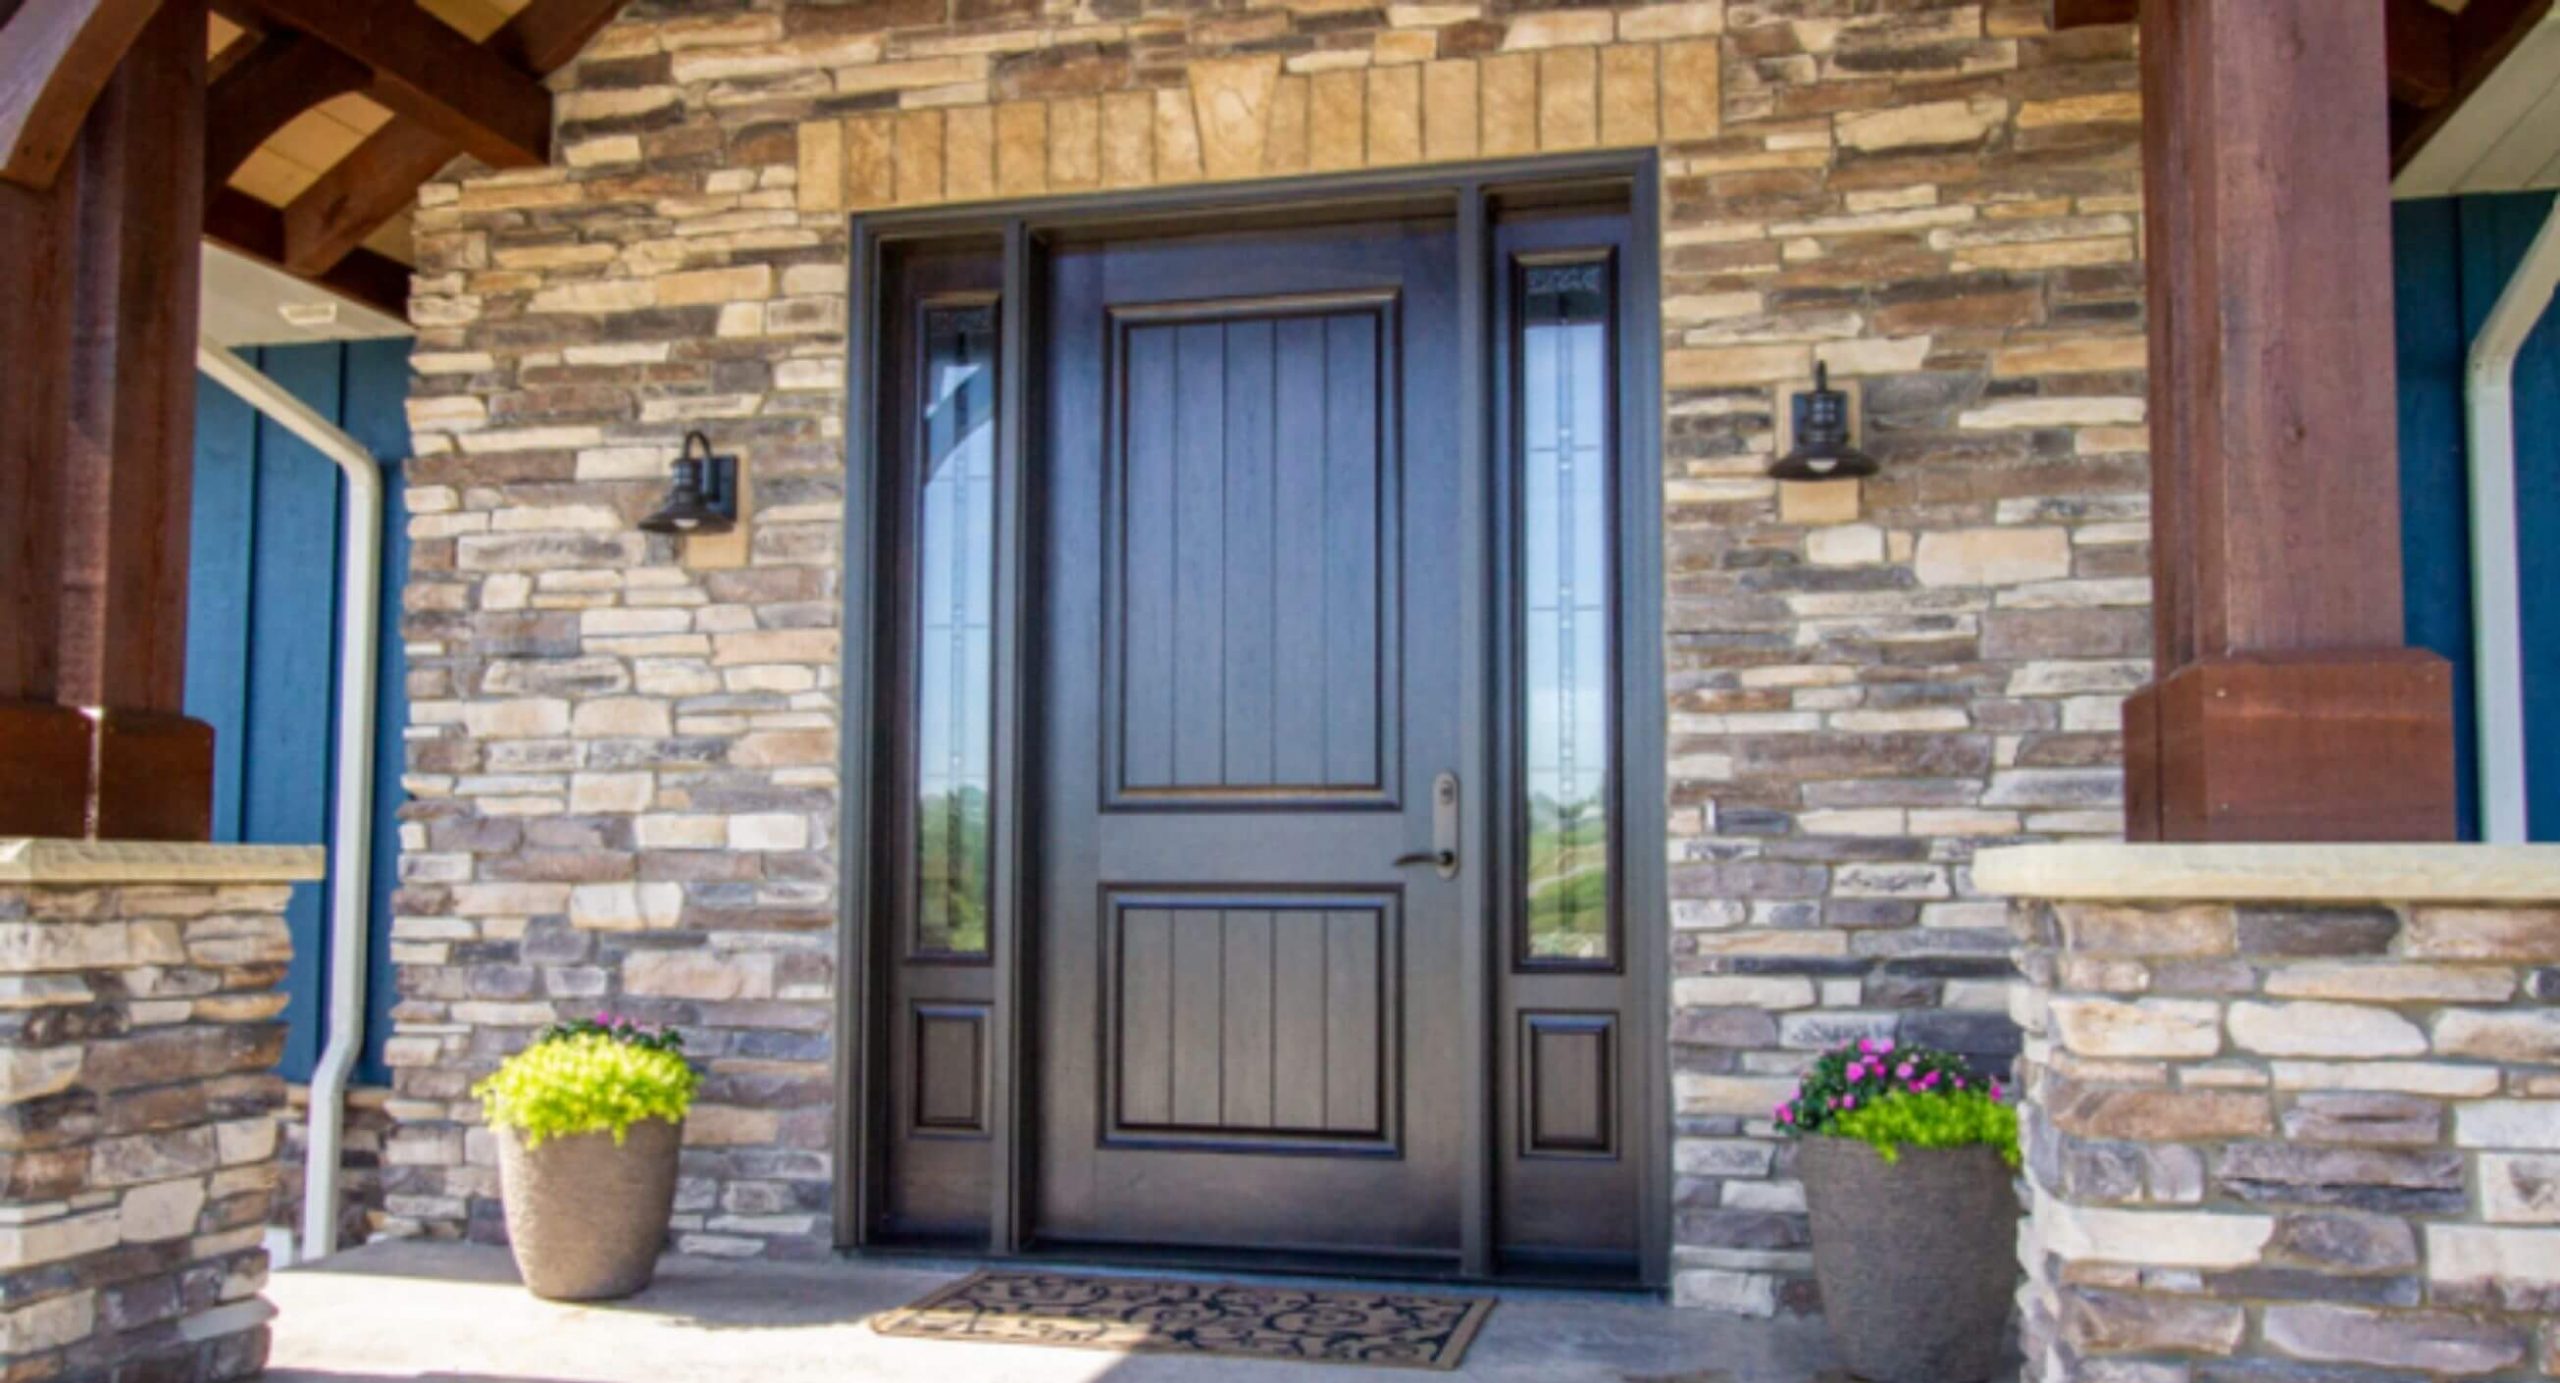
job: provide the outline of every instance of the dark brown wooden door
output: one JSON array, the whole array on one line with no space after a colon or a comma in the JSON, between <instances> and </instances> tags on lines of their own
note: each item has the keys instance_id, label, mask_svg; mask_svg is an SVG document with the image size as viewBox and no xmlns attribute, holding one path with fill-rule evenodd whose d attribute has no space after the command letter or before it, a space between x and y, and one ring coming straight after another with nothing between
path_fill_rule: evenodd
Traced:
<instances>
[{"instance_id":1,"label":"dark brown wooden door","mask_svg":"<svg viewBox=\"0 0 2560 1383\"><path fill-rule=\"evenodd\" d=\"M1033 1234L1045 1243L1443 1258L1459 1251L1461 1161L1482 1144L1460 1112L1466 1056L1484 1040L1461 1001L1461 950L1484 940L1460 915L1458 886L1429 861L1398 863L1434 844L1434 781L1451 774L1465 795L1483 780L1455 727L1460 678L1482 662L1460 639L1461 558L1453 236L1443 221L1069 246L1050 260L1038 761Z\"/></svg>"}]
</instances>

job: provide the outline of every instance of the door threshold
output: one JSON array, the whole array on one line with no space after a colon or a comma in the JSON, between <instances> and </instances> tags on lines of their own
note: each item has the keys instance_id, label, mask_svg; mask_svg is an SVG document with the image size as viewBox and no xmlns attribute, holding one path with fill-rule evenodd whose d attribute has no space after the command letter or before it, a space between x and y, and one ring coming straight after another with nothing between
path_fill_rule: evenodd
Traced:
<instances>
[{"instance_id":1,"label":"door threshold","mask_svg":"<svg viewBox=\"0 0 2560 1383\"><path fill-rule=\"evenodd\" d=\"M1546 1256L1508 1258L1496 1277L1471 1277L1457 1269L1455 1256L1285 1250L1208 1249L1082 1241L1038 1242L1013 1255L993 1255L947 1239L909 1239L874 1243L843 1251L846 1257L894 1260L906 1265L963 1272L985 1269L1050 1269L1110 1276L1172 1275L1180 1278L1345 1288L1385 1285L1425 1285L1480 1290L1660 1298L1663 1290L1640 1281L1631 1262L1605 1262Z\"/></svg>"}]
</instances>

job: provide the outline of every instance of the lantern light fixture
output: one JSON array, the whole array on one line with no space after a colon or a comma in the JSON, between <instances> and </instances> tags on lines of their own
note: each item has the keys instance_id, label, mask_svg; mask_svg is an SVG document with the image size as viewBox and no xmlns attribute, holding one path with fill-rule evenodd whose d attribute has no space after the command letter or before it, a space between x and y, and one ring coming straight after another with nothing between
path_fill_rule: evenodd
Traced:
<instances>
[{"instance_id":1,"label":"lantern light fixture","mask_svg":"<svg viewBox=\"0 0 2560 1383\"><path fill-rule=\"evenodd\" d=\"M1853 443L1847 394L1830 386L1827 363L1817 363L1814 388L1793 397L1794 448L1772 465L1768 474L1780 480L1816 481L1861 478L1877 474L1880 464Z\"/></svg>"},{"instance_id":2,"label":"lantern light fixture","mask_svg":"<svg viewBox=\"0 0 2560 1383\"><path fill-rule=\"evenodd\" d=\"M714 453L707 435L696 430L688 434L681 457L672 466L672 483L663 504L638 525L644 531L685 536L713 535L733 531L738 521L738 458Z\"/></svg>"}]
</instances>

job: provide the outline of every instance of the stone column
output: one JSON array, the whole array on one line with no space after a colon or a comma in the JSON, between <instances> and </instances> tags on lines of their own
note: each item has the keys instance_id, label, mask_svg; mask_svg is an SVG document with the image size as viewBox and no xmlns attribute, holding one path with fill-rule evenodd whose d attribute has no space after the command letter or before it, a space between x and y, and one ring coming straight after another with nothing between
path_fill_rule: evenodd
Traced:
<instances>
[{"instance_id":1,"label":"stone column","mask_svg":"<svg viewBox=\"0 0 2560 1383\"><path fill-rule=\"evenodd\" d=\"M284 915L292 883L322 876L319 848L103 844L0 838L0 1362L8 1379L122 1377L219 1381L254 1375L267 1349L264 1233L276 1188L284 975L291 948Z\"/></svg>"},{"instance_id":2,"label":"stone column","mask_svg":"<svg viewBox=\"0 0 2560 1383\"><path fill-rule=\"evenodd\" d=\"M2032 1214L2020 1233L2030 1383L2218 1383L2265 1379L2540 1378L2560 1367L2560 1008L2560 850L2532 847L2086 845L1986 851L1976 862L1977 885L2011 897L2022 974L2014 1008L2027 1037L2020 1073Z\"/></svg>"}]
</instances>

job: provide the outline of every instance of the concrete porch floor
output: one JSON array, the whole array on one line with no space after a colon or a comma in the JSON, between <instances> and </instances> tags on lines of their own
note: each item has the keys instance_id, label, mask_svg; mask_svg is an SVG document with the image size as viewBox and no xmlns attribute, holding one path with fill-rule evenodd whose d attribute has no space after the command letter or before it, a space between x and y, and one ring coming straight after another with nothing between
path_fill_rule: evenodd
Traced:
<instances>
[{"instance_id":1,"label":"concrete porch floor","mask_svg":"<svg viewBox=\"0 0 2560 1383\"><path fill-rule=\"evenodd\" d=\"M1458 1372L1432 1375L1399 1370L890 1339L867 1329L870 1314L906 1304L966 1271L966 1265L852 1261L797 1265L666 1259L654 1287L634 1300L595 1307L540 1302L521 1290L504 1249L389 1241L274 1275L268 1293L278 1308L269 1380L280 1383L662 1383L735 1379L745 1383L1198 1383L1391 1383L1402 1376L1546 1383L1799 1383L1824 1377L1831 1355L1818 1322L1749 1322L1630 1297L1507 1291Z\"/></svg>"}]
</instances>

